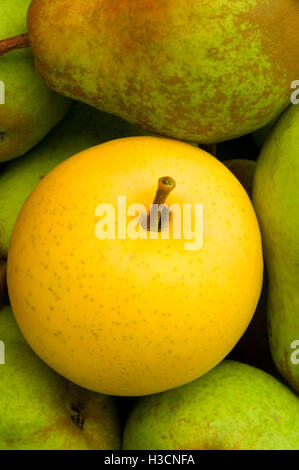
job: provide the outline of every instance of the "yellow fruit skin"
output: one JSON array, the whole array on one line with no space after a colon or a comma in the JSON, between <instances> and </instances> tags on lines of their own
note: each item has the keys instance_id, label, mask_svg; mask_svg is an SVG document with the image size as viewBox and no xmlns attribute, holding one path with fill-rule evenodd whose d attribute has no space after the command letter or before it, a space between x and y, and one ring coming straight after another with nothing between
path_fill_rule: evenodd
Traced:
<instances>
[{"instance_id":1,"label":"yellow fruit skin","mask_svg":"<svg viewBox=\"0 0 299 470\"><path fill-rule=\"evenodd\" d=\"M26 202L15 225L8 254L8 284L11 303L17 321L26 339L37 354L57 371L75 383L92 390L112 395L135 396L157 393L186 383L202 375L221 361L230 351L244 332L254 313L261 291L263 267L260 231L250 200L238 181L224 165L204 151L178 141L152 137L136 137L111 141L83 152L64 162L43 179ZM95 235L95 226L100 217L95 217L95 209L101 202L116 205L118 196L127 195L127 204L140 203L149 207L153 201L159 176L172 176L176 181L176 187L168 197L167 204L204 204L204 243L200 251L188 251L184 249L185 240L99 240Z\"/></svg>"}]
</instances>

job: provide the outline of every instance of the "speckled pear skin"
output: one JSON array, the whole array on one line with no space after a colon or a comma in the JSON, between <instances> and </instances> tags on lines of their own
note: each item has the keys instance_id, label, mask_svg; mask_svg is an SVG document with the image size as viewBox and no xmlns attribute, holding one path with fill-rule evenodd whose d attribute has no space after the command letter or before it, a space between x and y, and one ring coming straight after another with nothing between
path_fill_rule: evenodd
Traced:
<instances>
[{"instance_id":1,"label":"speckled pear skin","mask_svg":"<svg viewBox=\"0 0 299 470\"><path fill-rule=\"evenodd\" d=\"M5 307L0 313L0 338L5 344L5 364L0 366L0 450L87 450L91 449L116 450L120 448L120 423L114 399L110 397L89 392L74 385L57 374L38 358L29 347L22 336L16 324L10 307Z\"/></svg>"},{"instance_id":2,"label":"speckled pear skin","mask_svg":"<svg viewBox=\"0 0 299 470\"><path fill-rule=\"evenodd\" d=\"M110 141L87 150L63 162L44 178L27 199L16 221L10 243L8 257L8 286L11 303L17 322L30 345L46 363L75 383L92 390L118 396L140 396L167 390L195 379L220 362L231 350L247 327L255 310L261 291L263 268L261 239L255 214L247 194L239 182L225 166L205 151L176 140L153 137L131 137ZM143 239L128 236L102 239L97 238L98 219L96 209L103 203L111 203L116 209L115 225L121 220L116 206L119 196L125 196L128 208L137 201L148 209L153 201L160 175L170 175L176 182L176 187L167 200L167 204L204 204L204 240L201 250L186 250L186 238L155 239L149 236L146 223L141 227Z\"/></svg>"},{"instance_id":3,"label":"speckled pear skin","mask_svg":"<svg viewBox=\"0 0 299 470\"><path fill-rule=\"evenodd\" d=\"M291 347L291 343L295 340L299 340L299 295L298 291L299 279L299 188L298 184L299 176L299 106L291 106L281 117L266 142L259 157L254 179L253 200L261 228L262 233L264 254L269 278L268 319L270 342L273 359L279 371L295 391L299 392L299 364L293 364L291 358L294 351Z\"/></svg>"},{"instance_id":4,"label":"speckled pear skin","mask_svg":"<svg viewBox=\"0 0 299 470\"><path fill-rule=\"evenodd\" d=\"M273 377L260 370L238 362L226 360L199 379L184 386L159 394L139 399L129 417L124 430L123 449L128 450L207 450L297 450L299 445L298 423L299 417L299 399L285 386Z\"/></svg>"},{"instance_id":5,"label":"speckled pear skin","mask_svg":"<svg viewBox=\"0 0 299 470\"><path fill-rule=\"evenodd\" d=\"M55 93L46 86L35 71L31 49L16 50L0 57L0 79L5 85L5 104L0 104L0 130L1 134L0 143L0 162L9 160L24 154L35 145L62 119L70 105L70 100ZM0 39L5 39L26 32L26 15L30 0L1 0L0 33Z\"/></svg>"},{"instance_id":6,"label":"speckled pear skin","mask_svg":"<svg viewBox=\"0 0 299 470\"><path fill-rule=\"evenodd\" d=\"M42 142L23 157L7 163L0 173L0 258L6 258L12 230L18 214L27 198L43 177L62 161L83 150L106 141L124 137L142 135L147 134L143 130L109 114L104 113L84 104L75 101L66 117Z\"/></svg>"},{"instance_id":7,"label":"speckled pear skin","mask_svg":"<svg viewBox=\"0 0 299 470\"><path fill-rule=\"evenodd\" d=\"M250 132L265 125L283 109L290 96L290 83L299 76L298 52L299 40L299 5L297 0L203 0L141 0L135 2L117 0L32 0L28 14L29 37L35 59L36 69L51 88L67 96L83 101L100 109L117 115L150 131L184 140L206 143L228 140Z\"/></svg>"}]
</instances>

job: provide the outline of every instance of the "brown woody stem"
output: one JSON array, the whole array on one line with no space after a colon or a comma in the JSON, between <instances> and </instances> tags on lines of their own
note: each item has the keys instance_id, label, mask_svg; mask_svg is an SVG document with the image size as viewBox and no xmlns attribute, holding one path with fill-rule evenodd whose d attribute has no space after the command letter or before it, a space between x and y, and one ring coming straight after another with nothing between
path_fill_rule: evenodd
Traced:
<instances>
[{"instance_id":1,"label":"brown woody stem","mask_svg":"<svg viewBox=\"0 0 299 470\"><path fill-rule=\"evenodd\" d=\"M153 205L158 205L158 206L165 203L167 198L171 191L175 188L176 184L175 180L172 177L167 176L159 178L158 182L158 186L154 201L153 200ZM148 218L148 227L150 227L150 219L151 213ZM159 212L159 226L160 224L160 218L161 214Z\"/></svg>"},{"instance_id":2,"label":"brown woody stem","mask_svg":"<svg viewBox=\"0 0 299 470\"><path fill-rule=\"evenodd\" d=\"M20 35L6 39L0 41L0 56L17 49L26 48L30 46L29 41L28 33L27 33Z\"/></svg>"},{"instance_id":3,"label":"brown woody stem","mask_svg":"<svg viewBox=\"0 0 299 470\"><path fill-rule=\"evenodd\" d=\"M167 176L165 177L161 177L158 182L158 187L155 198L153 204L157 204L159 205L165 203L166 200L170 192L175 188L176 184L175 180L171 177Z\"/></svg>"}]
</instances>

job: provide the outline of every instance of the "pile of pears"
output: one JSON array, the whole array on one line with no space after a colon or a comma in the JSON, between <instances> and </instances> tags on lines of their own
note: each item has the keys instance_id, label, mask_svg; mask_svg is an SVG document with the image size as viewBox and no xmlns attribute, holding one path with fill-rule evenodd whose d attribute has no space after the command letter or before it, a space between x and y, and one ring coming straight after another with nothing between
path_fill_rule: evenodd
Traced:
<instances>
[{"instance_id":1,"label":"pile of pears","mask_svg":"<svg viewBox=\"0 0 299 470\"><path fill-rule=\"evenodd\" d=\"M1 0L0 31L0 450L299 450L299 105L294 84L299 84L299 5L297 0L182 0L123 0ZM162 214L155 231L149 223L153 204L162 203L174 234L174 207L195 205L202 216L202 233L196 223L188 232L202 239L166 237ZM110 214L107 205L117 206L117 197L126 198L126 230L133 226L134 237L123 231L121 212ZM107 214L103 223L103 205Z\"/></svg>"}]
</instances>

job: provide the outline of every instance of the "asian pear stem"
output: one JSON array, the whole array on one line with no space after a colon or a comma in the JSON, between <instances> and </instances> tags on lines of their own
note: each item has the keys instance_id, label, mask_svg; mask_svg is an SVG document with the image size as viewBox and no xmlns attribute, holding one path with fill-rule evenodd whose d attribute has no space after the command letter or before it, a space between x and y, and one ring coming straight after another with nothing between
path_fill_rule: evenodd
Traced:
<instances>
[{"instance_id":1,"label":"asian pear stem","mask_svg":"<svg viewBox=\"0 0 299 470\"><path fill-rule=\"evenodd\" d=\"M12 51L15 50L30 47L28 33L27 33L6 39L0 41L0 56Z\"/></svg>"},{"instance_id":2,"label":"asian pear stem","mask_svg":"<svg viewBox=\"0 0 299 470\"><path fill-rule=\"evenodd\" d=\"M172 177L167 176L159 178L158 182L158 186L154 201L153 200L153 205L158 205L158 206L165 203L167 198L171 191L175 188L176 184L175 180ZM150 214L148 218L148 227L150 227ZM159 211L159 228L160 226L160 222L161 214Z\"/></svg>"}]
</instances>

